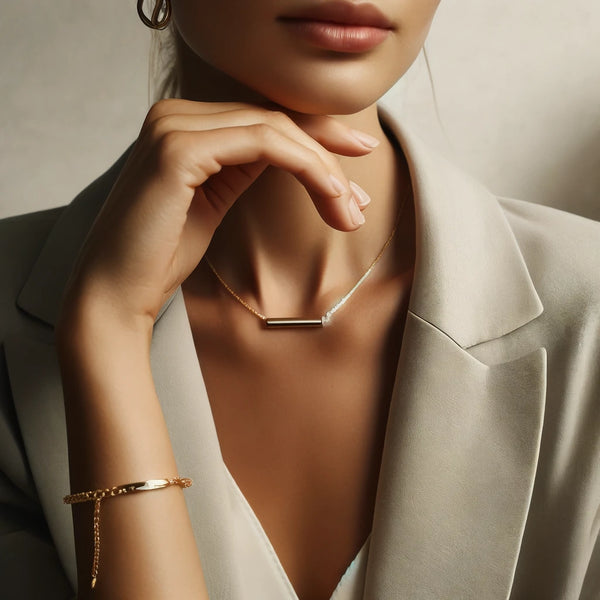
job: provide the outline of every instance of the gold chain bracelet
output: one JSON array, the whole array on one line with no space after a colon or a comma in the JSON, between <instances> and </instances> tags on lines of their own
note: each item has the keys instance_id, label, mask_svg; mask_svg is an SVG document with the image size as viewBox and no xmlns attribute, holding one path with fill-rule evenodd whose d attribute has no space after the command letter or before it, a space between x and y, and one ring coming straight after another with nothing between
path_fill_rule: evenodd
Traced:
<instances>
[{"instance_id":1,"label":"gold chain bracelet","mask_svg":"<svg viewBox=\"0 0 600 600\"><path fill-rule=\"evenodd\" d=\"M95 587L98 575L100 552L100 515L101 503L103 499L133 493L163 489L175 485L185 489L192 485L192 480L188 478L177 477L169 479L157 479L131 483L110 488L101 489L77 493L65 496L62 501L66 504L75 504L87 502L94 502L93 526L93 555L91 579L91 589Z\"/></svg>"}]
</instances>

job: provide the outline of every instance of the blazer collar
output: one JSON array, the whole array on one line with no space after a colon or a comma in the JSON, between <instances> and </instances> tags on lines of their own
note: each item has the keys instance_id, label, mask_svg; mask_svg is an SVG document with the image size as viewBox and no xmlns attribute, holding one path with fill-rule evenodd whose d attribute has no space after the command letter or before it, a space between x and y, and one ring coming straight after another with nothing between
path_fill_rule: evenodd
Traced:
<instances>
[{"instance_id":1,"label":"blazer collar","mask_svg":"<svg viewBox=\"0 0 600 600\"><path fill-rule=\"evenodd\" d=\"M382 110L381 115L401 144L408 161L415 199L417 236L415 272L410 310L442 331L464 348L505 335L540 315L543 309L516 240L496 196L426 146L421 140Z\"/></svg>"}]
</instances>

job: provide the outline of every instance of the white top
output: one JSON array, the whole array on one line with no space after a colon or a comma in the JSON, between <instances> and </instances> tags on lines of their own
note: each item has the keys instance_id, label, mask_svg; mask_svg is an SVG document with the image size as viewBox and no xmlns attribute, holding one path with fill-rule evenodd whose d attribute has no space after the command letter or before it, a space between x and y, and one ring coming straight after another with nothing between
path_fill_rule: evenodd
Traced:
<instances>
[{"instance_id":1,"label":"white top","mask_svg":"<svg viewBox=\"0 0 600 600\"><path fill-rule=\"evenodd\" d=\"M243 554L247 556L248 560L244 560L243 556L238 557L243 575L243 579L249 590L260 590L260 596L249 595L248 597L259 597L263 600L299 600L297 595L269 539L256 515L226 466L227 480L231 483L230 512L235 521L236 548ZM329 600L362 600L363 594L370 539L370 535L340 580Z\"/></svg>"}]
</instances>

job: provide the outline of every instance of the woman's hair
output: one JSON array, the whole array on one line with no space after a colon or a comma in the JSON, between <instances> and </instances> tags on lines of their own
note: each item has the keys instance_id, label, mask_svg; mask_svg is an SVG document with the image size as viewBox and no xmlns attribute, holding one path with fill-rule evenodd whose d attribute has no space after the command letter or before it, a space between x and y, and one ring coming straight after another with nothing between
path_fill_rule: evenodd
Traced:
<instances>
[{"instance_id":1,"label":"woman's hair","mask_svg":"<svg viewBox=\"0 0 600 600\"><path fill-rule=\"evenodd\" d=\"M177 67L176 36L176 31L172 22L165 30L152 30L151 35L151 40L149 60L148 93L149 104L151 104L163 98L180 97L180 87Z\"/></svg>"}]
</instances>

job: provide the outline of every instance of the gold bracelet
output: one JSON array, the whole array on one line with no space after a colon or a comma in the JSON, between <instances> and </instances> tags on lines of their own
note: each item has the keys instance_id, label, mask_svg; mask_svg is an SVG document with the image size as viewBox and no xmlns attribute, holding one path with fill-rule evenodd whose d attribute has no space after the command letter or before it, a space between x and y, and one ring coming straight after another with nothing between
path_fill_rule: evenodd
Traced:
<instances>
[{"instance_id":1,"label":"gold bracelet","mask_svg":"<svg viewBox=\"0 0 600 600\"><path fill-rule=\"evenodd\" d=\"M127 494L161 489L176 485L186 489L192 485L192 480L188 478L177 477L169 479L157 479L131 483L98 490L77 493L65 496L62 501L66 504L75 504L94 501L93 527L94 547L93 554L91 588L95 587L98 575L100 552L100 515L101 501L106 498L114 497Z\"/></svg>"}]
</instances>

